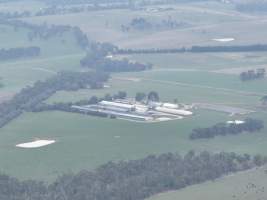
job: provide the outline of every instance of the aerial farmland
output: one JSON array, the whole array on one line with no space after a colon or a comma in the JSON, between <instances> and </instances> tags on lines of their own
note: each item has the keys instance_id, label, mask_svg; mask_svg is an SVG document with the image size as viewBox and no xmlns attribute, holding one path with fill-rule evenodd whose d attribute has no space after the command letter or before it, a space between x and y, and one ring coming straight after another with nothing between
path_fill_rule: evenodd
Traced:
<instances>
[{"instance_id":1,"label":"aerial farmland","mask_svg":"<svg viewBox=\"0 0 267 200\"><path fill-rule=\"evenodd\" d=\"M95 198L97 200L111 198L158 200L181 199L196 199L195 193L204 199L211 200L220 195L220 200L233 199L264 199L267 194L266 172L267 154L267 81L265 73L267 66L266 12L262 4L244 3L235 0L223 1L212 0L168 1L161 0L157 1L149 0L132 2L127 0L109 1L103 0L99 1L87 0L77 2L61 0L16 0L12 1L0 1L0 172L14 178L20 183L26 180L43 181L37 192L39 198L17 191L18 195L29 199L54 198L59 190L56 186L57 182L62 184L67 197L61 198L83 200ZM93 187L91 176L97 181L105 186L99 191ZM75 179L78 187L81 176L88 191L75 188ZM176 171L172 168L189 170L192 163L200 163L191 167L196 173ZM225 162L230 157L234 163L229 167ZM73 191L68 189L64 181L69 181ZM124 188L115 179L126 184ZM106 176L113 170L113 177ZM135 188L141 193L131 191ZM120 173L129 173L132 177ZM220 166L212 165L220 162ZM110 188L106 185L109 180ZM12 199L9 195L6 200Z\"/></svg>"}]
</instances>

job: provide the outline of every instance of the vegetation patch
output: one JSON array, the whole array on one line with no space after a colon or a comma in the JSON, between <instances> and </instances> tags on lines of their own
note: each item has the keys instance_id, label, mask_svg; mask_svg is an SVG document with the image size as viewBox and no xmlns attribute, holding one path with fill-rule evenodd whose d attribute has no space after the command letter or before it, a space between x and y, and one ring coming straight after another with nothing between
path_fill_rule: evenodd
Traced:
<instances>
[{"instance_id":1,"label":"vegetation patch","mask_svg":"<svg viewBox=\"0 0 267 200\"><path fill-rule=\"evenodd\" d=\"M262 120L252 119L247 119L243 122L242 120L241 122L243 123L238 123L239 121L232 121L228 121L231 123L219 123L209 128L199 128L193 129L191 135L190 133L190 138L191 140L200 139L214 138L216 136L236 135L246 132L251 133L258 132L264 128L264 125Z\"/></svg>"},{"instance_id":2,"label":"vegetation patch","mask_svg":"<svg viewBox=\"0 0 267 200\"><path fill-rule=\"evenodd\" d=\"M138 199L142 200L158 193L167 191L180 189L192 185L219 178L225 175L236 172L250 169L257 166L262 166L267 162L267 158L259 155L255 156L245 155L238 155L234 153L223 153L211 154L207 152L203 152L197 155L192 150L184 156L177 154L170 153L157 156L151 155L143 159L129 161L127 162L123 161L116 163L110 162L97 168L95 171L83 171L77 174L67 174L58 178L52 185L46 186L43 182L33 181L29 181L19 182L18 180L5 175L1 175L2 185L0 192L1 196L6 199L18 198L22 200L33 199L55 200L74 199L93 199L97 200L108 199L113 200Z\"/></svg>"}]
</instances>

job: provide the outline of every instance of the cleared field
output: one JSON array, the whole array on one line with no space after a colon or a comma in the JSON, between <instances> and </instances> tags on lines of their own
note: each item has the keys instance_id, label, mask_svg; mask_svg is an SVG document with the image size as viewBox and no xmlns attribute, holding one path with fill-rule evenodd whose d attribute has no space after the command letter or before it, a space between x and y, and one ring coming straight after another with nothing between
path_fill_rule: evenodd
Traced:
<instances>
[{"instance_id":1,"label":"cleared field","mask_svg":"<svg viewBox=\"0 0 267 200\"><path fill-rule=\"evenodd\" d=\"M212 200L216 199L221 200L232 200L230 199L249 200L254 199L261 200L265 200L267 195L266 184L267 186L267 172L266 174L267 167L265 167L235 174L231 175L225 177L211 182L207 182L202 184L189 187L178 191L174 191L160 194L150 198L147 200L175 200L180 199L195 200L199 199Z\"/></svg>"}]
</instances>

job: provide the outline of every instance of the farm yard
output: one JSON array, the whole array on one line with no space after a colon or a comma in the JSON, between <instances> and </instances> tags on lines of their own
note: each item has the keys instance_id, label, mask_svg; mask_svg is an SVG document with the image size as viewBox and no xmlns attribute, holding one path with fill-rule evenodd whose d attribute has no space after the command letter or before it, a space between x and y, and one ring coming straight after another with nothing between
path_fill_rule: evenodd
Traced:
<instances>
[{"instance_id":1,"label":"farm yard","mask_svg":"<svg viewBox=\"0 0 267 200\"><path fill-rule=\"evenodd\" d=\"M149 155L159 155L163 153L178 152L183 155L192 150L199 152L206 151L214 153L221 152L234 152L238 154L262 155L267 156L267 107L262 104L262 97L267 95L267 77L251 81L241 82L240 73L261 68L267 69L267 52L247 52L165 53L146 53L109 55L115 60L127 59L134 63L150 63L154 66L146 71L124 72L111 72L108 80L102 88L81 87L75 90L58 90L41 103L48 105L74 103L87 100L93 97L104 98L107 94L113 95L121 91L127 92L127 98L135 98L136 93L146 93L156 91L159 95L160 102L166 102L190 105L195 105L192 116L177 120L162 121L157 123L139 123L132 121L111 119L56 110L38 112L25 110L21 114L0 129L0 171L22 180L34 179L52 183L57 177L67 173L76 173L84 169L93 170L110 161L132 160L141 159ZM104 42L109 42L123 49L179 48L184 47L201 46L267 44L266 30L267 16L238 12L233 5L219 2L194 2L160 6L147 6L142 9L111 9L39 16L18 17L18 20L37 25L67 25L76 26L86 33L91 46ZM37 38L29 40L29 30L0 24L0 49L36 46L40 47L40 55L31 58L25 57L12 60L0 61L0 83L4 85L0 89L0 102L7 101L24 88L28 88L38 81L44 81L63 71L81 72L92 72L92 69L81 66L80 62L88 50L80 47L71 31L44 39ZM265 180L266 166L259 168L226 176L215 180L187 187L178 191L171 191L153 196L147 200L165 200L182 198L192 200L197 198L210 200L220 196L219 200L234 199L265 199L267 191L258 191L267 185ZM221 136L210 139L190 140L189 137L193 129L210 127L218 123L224 123L231 120L243 120L247 118L261 119L265 127L257 133ZM170 19L185 23L186 27L164 30L138 30L122 31L121 25L129 25L134 18L144 18L152 23ZM21 4L17 2L0 3L0 11L15 11L20 9ZM34 13L47 5L44 3L25 0L26 4L33 5L28 9ZM26 147L39 142L52 141L50 145L33 148ZM22 144L27 148L15 146ZM249 29L254 34L247 34Z\"/></svg>"}]
</instances>

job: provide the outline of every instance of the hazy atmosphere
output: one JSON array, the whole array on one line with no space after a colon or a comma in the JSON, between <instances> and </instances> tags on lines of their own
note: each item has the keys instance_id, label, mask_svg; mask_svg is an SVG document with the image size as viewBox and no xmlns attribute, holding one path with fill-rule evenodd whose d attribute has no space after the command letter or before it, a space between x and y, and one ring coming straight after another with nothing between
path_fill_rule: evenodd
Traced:
<instances>
[{"instance_id":1,"label":"hazy atmosphere","mask_svg":"<svg viewBox=\"0 0 267 200\"><path fill-rule=\"evenodd\" d=\"M0 200L216 200L267 200L267 8L267 1L263 0L0 0Z\"/></svg>"}]
</instances>

